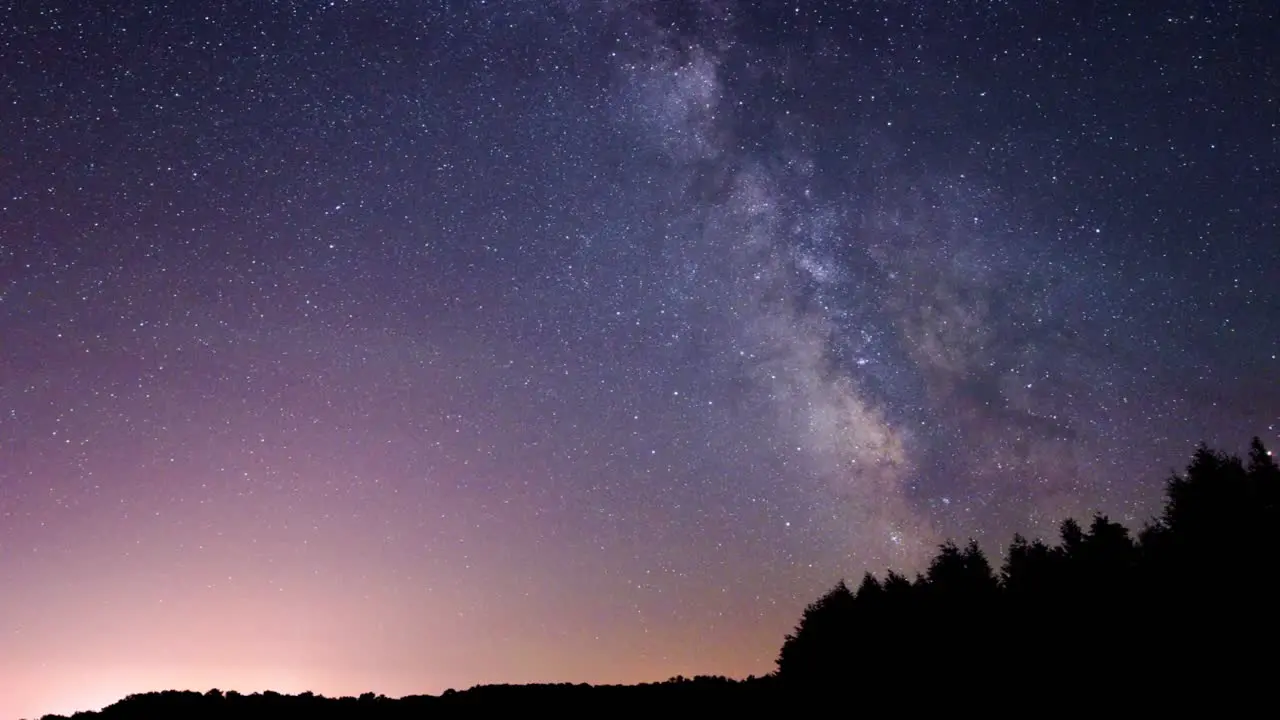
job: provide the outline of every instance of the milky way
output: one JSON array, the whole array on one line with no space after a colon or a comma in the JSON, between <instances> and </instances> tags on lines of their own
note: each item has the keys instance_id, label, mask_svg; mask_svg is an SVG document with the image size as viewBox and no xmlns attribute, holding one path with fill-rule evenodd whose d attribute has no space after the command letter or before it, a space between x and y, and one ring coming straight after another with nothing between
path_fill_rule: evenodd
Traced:
<instances>
[{"instance_id":1,"label":"milky way","mask_svg":"<svg viewBox=\"0 0 1280 720\"><path fill-rule=\"evenodd\" d=\"M1167 3L1132 9L1020 3L298 2L124 3L117 10L30 3L0 11L0 696L5 717L97 707L128 693L168 687L404 694L493 682L635 682L685 674L764 674L805 603L843 576L921 569L942 539L974 537L996 554L1015 532L1050 537L1061 519L1101 511L1135 528L1157 511L1162 482L1201 439L1236 451L1252 434L1280 444L1277 192L1275 10L1264 3Z\"/></svg>"}]
</instances>

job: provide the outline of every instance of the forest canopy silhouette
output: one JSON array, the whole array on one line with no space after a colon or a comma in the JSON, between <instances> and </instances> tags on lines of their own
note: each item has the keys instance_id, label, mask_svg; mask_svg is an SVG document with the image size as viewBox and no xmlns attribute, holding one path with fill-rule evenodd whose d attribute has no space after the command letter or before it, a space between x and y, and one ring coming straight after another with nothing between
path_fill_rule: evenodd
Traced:
<instances>
[{"instance_id":1,"label":"forest canopy silhouette","mask_svg":"<svg viewBox=\"0 0 1280 720\"><path fill-rule=\"evenodd\" d=\"M777 676L791 685L813 690L839 688L852 681L892 683L925 663L937 670L929 685L960 690L997 677L1020 688L1062 692L1198 696L1212 688L1242 694L1256 690L1276 640L1276 538L1280 472L1271 454L1254 437L1246 461L1200 445L1184 473L1168 479L1163 512L1132 537L1126 527L1098 514L1086 528L1072 518L1062 522L1057 545L1015 536L998 571L975 542L943 544L925 572L912 580L891 572L883 579L867 574L854 591L842 582L806 609L798 626L784 641L777 663Z\"/></svg>"},{"instance_id":2,"label":"forest canopy silhouette","mask_svg":"<svg viewBox=\"0 0 1280 720\"><path fill-rule=\"evenodd\" d=\"M1099 514L1086 527L1073 519L1063 521L1055 544L1014 535L998 568L975 542L942 544L926 571L911 579L891 571L882 578L867 573L854 589L842 581L807 607L793 632L785 637L773 673L762 678L678 677L662 683L621 686L557 685L489 686L396 700L374 695L332 699L311 695L170 692L133 695L99 712L76 713L77 718L446 717L511 709L586 712L698 709L755 714L836 701L904 709L979 707L996 703L1013 710L1048 700L1060 707L1085 701L1095 708L1137 703L1148 708L1242 706L1269 696L1280 585L1276 580L1280 467L1256 437L1244 459L1199 445L1185 471L1167 479L1163 512L1136 532Z\"/></svg>"}]
</instances>

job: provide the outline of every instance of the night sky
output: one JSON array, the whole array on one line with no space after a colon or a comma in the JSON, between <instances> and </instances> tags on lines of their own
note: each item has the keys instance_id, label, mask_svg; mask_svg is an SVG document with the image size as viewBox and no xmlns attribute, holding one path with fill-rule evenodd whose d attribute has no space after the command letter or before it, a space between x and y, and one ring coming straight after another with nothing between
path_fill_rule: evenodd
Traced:
<instances>
[{"instance_id":1,"label":"night sky","mask_svg":"<svg viewBox=\"0 0 1280 720\"><path fill-rule=\"evenodd\" d=\"M843 576L921 568L941 539L975 537L996 554L1014 533L1054 535L1061 519L1101 511L1135 528L1158 511L1163 481L1202 440L1238 453L1252 435L1280 444L1280 10L1271 2L661 2L640 0L85 2L0 2L0 717L97 708L129 693L170 688L399 695L498 682L640 682L690 674L764 675L803 607Z\"/></svg>"}]
</instances>

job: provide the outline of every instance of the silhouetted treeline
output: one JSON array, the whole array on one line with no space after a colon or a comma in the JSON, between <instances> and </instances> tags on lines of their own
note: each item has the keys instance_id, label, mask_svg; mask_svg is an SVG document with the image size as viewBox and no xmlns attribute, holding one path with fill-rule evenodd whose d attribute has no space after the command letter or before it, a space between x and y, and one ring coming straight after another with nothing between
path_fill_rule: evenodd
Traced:
<instances>
[{"instance_id":1,"label":"silhouetted treeline","mask_svg":"<svg viewBox=\"0 0 1280 720\"><path fill-rule=\"evenodd\" d=\"M395 720L417 718L488 717L498 713L514 717L540 715L586 717L634 716L680 708L711 712L748 713L772 706L777 694L771 691L776 679L771 677L736 680L712 675L689 678L677 677L661 683L595 686L584 684L484 685L461 691L450 690L439 696L412 696L395 699L369 693L357 697L328 698L310 693L290 696L272 692L245 695L229 691L165 691L130 696L98 712L78 712L70 717L79 720L279 720L285 718L304 718L308 720ZM42 720L63 720L63 716L47 715Z\"/></svg>"},{"instance_id":2,"label":"silhouetted treeline","mask_svg":"<svg viewBox=\"0 0 1280 720\"><path fill-rule=\"evenodd\" d=\"M1163 512L1133 537L1127 528L1099 514L1085 527L1074 520L1063 521L1056 544L1014 536L998 568L975 542L942 545L925 572L911 579L892 572L880 579L867 573L855 589L841 583L806 608L795 631L784 639L775 674L739 681L719 677L675 678L664 683L623 686L555 685L483 686L439 696L332 698L311 695L168 692L131 696L97 713L78 713L72 717L130 720L161 718L401 718L487 716L496 713L625 716L664 712L758 716L797 711L888 711L912 716L927 711L977 711L990 715L1062 715L1075 710L1103 714L1121 711L1252 714L1273 706L1280 592L1275 570L1280 552L1280 468L1256 437L1245 460L1200 446L1184 473L1169 478Z\"/></svg>"},{"instance_id":3,"label":"silhouetted treeline","mask_svg":"<svg viewBox=\"0 0 1280 720\"><path fill-rule=\"evenodd\" d=\"M806 609L797 629L786 638L777 662L779 679L789 688L807 693L842 692L854 686L904 687L903 677L918 678L924 699L964 702L993 691L992 701L1010 692L1052 699L1060 705L1087 697L1094 701L1176 705L1261 697L1274 680L1280 584L1276 576L1280 469L1256 437L1246 461L1200 445L1185 472L1168 479L1164 510L1133 538L1127 528L1099 514L1086 528L1070 518L1061 524L1057 545L1014 536L1000 567L994 567L976 543L943 545L925 572L911 580L891 572L883 580L867 574L855 590L841 583Z\"/></svg>"}]
</instances>

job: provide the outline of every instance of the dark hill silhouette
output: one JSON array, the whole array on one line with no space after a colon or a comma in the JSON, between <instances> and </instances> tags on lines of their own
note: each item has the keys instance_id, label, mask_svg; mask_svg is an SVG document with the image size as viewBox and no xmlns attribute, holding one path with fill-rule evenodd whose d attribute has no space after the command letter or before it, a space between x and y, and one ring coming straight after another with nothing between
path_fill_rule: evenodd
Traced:
<instances>
[{"instance_id":1,"label":"dark hill silhouette","mask_svg":"<svg viewBox=\"0 0 1280 720\"><path fill-rule=\"evenodd\" d=\"M1120 710L1239 713L1272 706L1273 656L1280 634L1280 583L1275 579L1280 546L1280 468L1256 437L1245 460L1200 445L1185 471L1168 479L1164 511L1133 537L1127 528L1099 514L1085 527L1070 518L1062 523L1057 544L1015 536L998 571L975 542L943 544L925 572L912 580L891 572L882 580L868 573L853 591L842 581L806 608L795 630L784 639L773 675L739 681L720 677L674 678L668 682L627 686L551 685L483 686L439 696L331 698L311 695L168 692L131 696L96 713L78 713L72 717L130 720L161 718L385 718L462 717L505 712L570 715L666 712L765 715L801 710L977 711L1000 714L1114 713Z\"/></svg>"}]
</instances>

